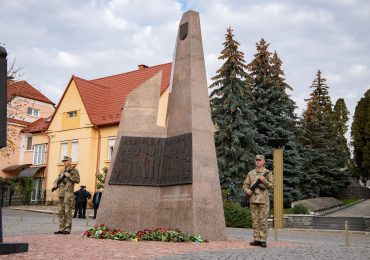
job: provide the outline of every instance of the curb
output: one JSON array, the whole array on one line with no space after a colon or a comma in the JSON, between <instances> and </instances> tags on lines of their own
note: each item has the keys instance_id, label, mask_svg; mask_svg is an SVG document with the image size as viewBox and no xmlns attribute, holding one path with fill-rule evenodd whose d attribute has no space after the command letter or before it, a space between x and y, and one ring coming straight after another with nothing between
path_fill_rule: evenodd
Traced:
<instances>
[{"instance_id":1,"label":"curb","mask_svg":"<svg viewBox=\"0 0 370 260\"><path fill-rule=\"evenodd\" d=\"M346 232L344 230L340 230L324 229L308 229L290 228L286 228L278 230L280 231L284 230L291 231L298 231L303 232L301 231L308 232L319 232L336 233L342 233ZM349 233L354 234L363 234L367 235L370 234L370 232L364 231L354 231L348 230Z\"/></svg>"},{"instance_id":2,"label":"curb","mask_svg":"<svg viewBox=\"0 0 370 260\"><path fill-rule=\"evenodd\" d=\"M9 209L14 210L20 210L34 212L38 213L42 213L53 214L54 212L50 210L33 209L25 208L21 208L9 207ZM89 214L89 218L93 218L93 215L91 214ZM58 211L55 211L55 214L58 214Z\"/></svg>"},{"instance_id":3,"label":"curb","mask_svg":"<svg viewBox=\"0 0 370 260\"><path fill-rule=\"evenodd\" d=\"M16 208L12 208L14 207L8 209L15 210L20 210L34 212L42 213L46 213L53 214L53 211L49 210L44 210L34 209L30 209ZM57 211L54 212L57 213Z\"/></svg>"}]
</instances>

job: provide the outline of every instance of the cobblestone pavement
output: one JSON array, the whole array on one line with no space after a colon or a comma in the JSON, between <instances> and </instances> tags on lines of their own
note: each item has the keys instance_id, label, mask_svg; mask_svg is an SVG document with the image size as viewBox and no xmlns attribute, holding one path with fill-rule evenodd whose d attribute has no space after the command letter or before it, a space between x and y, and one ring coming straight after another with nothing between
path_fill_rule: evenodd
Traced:
<instances>
[{"instance_id":1,"label":"cobblestone pavement","mask_svg":"<svg viewBox=\"0 0 370 260\"><path fill-rule=\"evenodd\" d=\"M58 215L56 214L33 212L27 211L23 211L23 218L22 215L22 211L18 210L14 210L3 208L3 237L14 236L32 234L49 234L54 232L58 230L59 225L58 219ZM88 219L88 223L86 223L86 219L77 219L73 219L72 227L72 231L80 233L86 229L93 224L93 219Z\"/></svg>"},{"instance_id":2,"label":"cobblestone pavement","mask_svg":"<svg viewBox=\"0 0 370 260\"><path fill-rule=\"evenodd\" d=\"M370 259L370 237L368 233L350 232L350 246L344 246L344 238L342 232L315 231L286 229L278 232L278 241L274 242L274 231L270 230L268 246L266 249L248 246L252 233L249 229L228 228L227 230L230 241L202 243L175 243L153 242L128 242L108 240L98 240L82 237L81 233L88 228L84 219L73 219L72 235L55 235L51 233L57 229L58 224L54 224L52 214L40 213L23 211L23 222L20 221L20 211L3 208L4 242L16 242L29 243L29 252L0 257L8 259L71 259L75 258L92 259L155 259L159 260L178 259L298 259ZM89 225L93 224L90 218Z\"/></svg>"}]
</instances>

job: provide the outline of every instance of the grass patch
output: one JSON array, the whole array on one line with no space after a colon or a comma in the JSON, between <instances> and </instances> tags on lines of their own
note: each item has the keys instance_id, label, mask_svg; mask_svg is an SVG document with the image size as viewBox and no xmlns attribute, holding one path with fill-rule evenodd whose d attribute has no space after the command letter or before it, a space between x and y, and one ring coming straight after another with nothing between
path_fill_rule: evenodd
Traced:
<instances>
[{"instance_id":1,"label":"grass patch","mask_svg":"<svg viewBox=\"0 0 370 260\"><path fill-rule=\"evenodd\" d=\"M360 199L354 198L342 198L338 200L342 201L345 205L351 204L359 200Z\"/></svg>"}]
</instances>

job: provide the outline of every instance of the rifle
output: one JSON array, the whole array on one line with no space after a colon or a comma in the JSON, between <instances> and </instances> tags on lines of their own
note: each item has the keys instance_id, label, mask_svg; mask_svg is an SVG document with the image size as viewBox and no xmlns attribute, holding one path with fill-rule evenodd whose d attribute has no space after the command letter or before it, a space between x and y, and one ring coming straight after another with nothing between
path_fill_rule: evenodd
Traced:
<instances>
[{"instance_id":1,"label":"rifle","mask_svg":"<svg viewBox=\"0 0 370 260\"><path fill-rule=\"evenodd\" d=\"M69 173L78 165L74 165L76 166L73 166L70 170L64 171L62 176L57 180L56 186L53 187L51 191L53 192L60 187L60 185L64 180L67 177L63 174L66 172Z\"/></svg>"},{"instance_id":2,"label":"rifle","mask_svg":"<svg viewBox=\"0 0 370 260\"><path fill-rule=\"evenodd\" d=\"M252 194L255 194L255 191L258 187L260 183L261 185L261 180L258 178L256 182L252 185L250 189L252 192ZM263 177L267 178L266 177L270 172L271 171L266 171L263 176ZM248 196L252 196L247 194L246 195L248 199L250 197Z\"/></svg>"}]
</instances>

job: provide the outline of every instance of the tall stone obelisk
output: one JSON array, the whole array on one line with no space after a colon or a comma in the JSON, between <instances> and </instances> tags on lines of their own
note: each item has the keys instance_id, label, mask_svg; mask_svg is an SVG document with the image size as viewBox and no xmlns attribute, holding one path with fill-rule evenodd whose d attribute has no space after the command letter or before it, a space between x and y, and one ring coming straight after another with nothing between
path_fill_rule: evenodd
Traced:
<instances>
[{"instance_id":1,"label":"tall stone obelisk","mask_svg":"<svg viewBox=\"0 0 370 260\"><path fill-rule=\"evenodd\" d=\"M161 77L160 73L140 86L128 96L122 116L119 132L106 182L106 186L97 218L97 224L105 224L112 228L118 228L130 231L137 231L146 228L167 227L178 228L187 233L200 234L209 240L226 240L226 233L224 216L214 140L214 128L211 118L199 16L198 12L188 11L183 16L179 25L174 66L173 81L169 96L166 129L156 125Z\"/></svg>"},{"instance_id":2,"label":"tall stone obelisk","mask_svg":"<svg viewBox=\"0 0 370 260\"><path fill-rule=\"evenodd\" d=\"M188 11L183 16L180 22L177 40L173 82L172 90L169 96L167 137L188 133L192 133L192 170L193 184L185 187L169 187L169 193L173 193L172 189L181 190L180 194L184 195L187 194L191 200L191 213L188 220L180 220L187 222L188 230L194 233L199 233L212 240L226 240L224 215L218 171L216 154L214 140L214 126L212 122L211 116L203 49L199 13L192 11ZM167 194L167 190L163 189L160 195Z\"/></svg>"}]
</instances>

